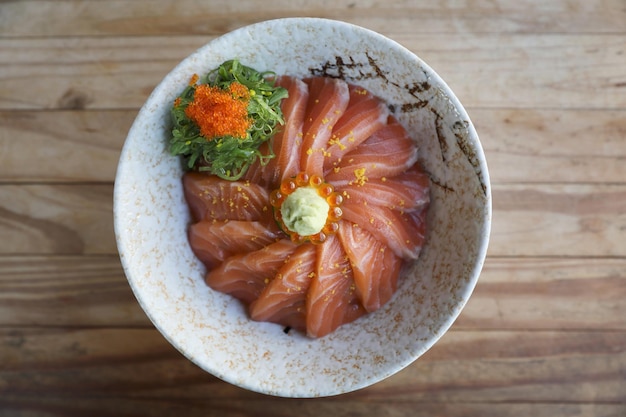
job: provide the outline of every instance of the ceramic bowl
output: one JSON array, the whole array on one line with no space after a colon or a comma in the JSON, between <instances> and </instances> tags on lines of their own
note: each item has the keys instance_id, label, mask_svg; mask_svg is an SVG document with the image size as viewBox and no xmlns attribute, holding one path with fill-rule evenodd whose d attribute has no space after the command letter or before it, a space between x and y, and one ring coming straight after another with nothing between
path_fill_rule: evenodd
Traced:
<instances>
[{"instance_id":1,"label":"ceramic bowl","mask_svg":"<svg viewBox=\"0 0 626 417\"><path fill-rule=\"evenodd\" d=\"M206 44L175 67L154 90L138 114L123 147L116 178L114 197L115 232L122 264L131 287L142 308L163 336L193 363L222 380L252 391L283 397L314 397L335 395L361 389L389 377L418 359L448 330L468 300L476 284L485 257L491 221L491 196L487 167L478 136L464 108L447 85L426 63L401 45L373 31L342 22L315 18L289 18L261 22L230 32ZM170 130L169 106L195 73L202 74L233 57L254 68L294 76L323 75L347 79L384 98L414 139L432 183L427 238L419 259L408 269L394 298L379 310L316 340L294 332L285 333L280 325L251 321L242 305L232 297L211 290L204 282L205 269L192 253L185 234L190 219L181 184L181 161L167 152Z\"/></svg>"}]
</instances>

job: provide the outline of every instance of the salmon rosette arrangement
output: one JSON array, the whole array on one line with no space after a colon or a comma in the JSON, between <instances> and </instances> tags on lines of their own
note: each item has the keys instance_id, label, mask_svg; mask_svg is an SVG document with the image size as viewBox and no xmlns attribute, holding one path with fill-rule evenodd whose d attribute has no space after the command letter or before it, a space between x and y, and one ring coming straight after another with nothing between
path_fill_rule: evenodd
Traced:
<instances>
[{"instance_id":1,"label":"salmon rosette arrangement","mask_svg":"<svg viewBox=\"0 0 626 417\"><path fill-rule=\"evenodd\" d=\"M277 76L268 81L267 74L260 74L257 80L266 84L253 86L241 77L231 75L228 87L222 86L219 94L226 91L229 115L216 126L202 127L209 121L216 121L225 103L213 103L202 108L199 103L200 91L194 80L175 104L181 121L185 116L196 129L193 139L183 139L187 147L196 141L205 147L195 153L178 151L187 158L189 170L183 176L184 193L193 218L187 236L192 250L207 268L206 282L211 288L234 296L246 305L251 319L270 322L301 331L314 338L329 334L340 326L381 308L395 293L403 264L417 259L424 241L426 212L429 204L429 178L419 164L416 145L402 125L393 117L385 103L364 89L336 78L316 77L301 79L288 76ZM253 100L262 95L276 117L262 129L262 139L254 138L255 121L250 115L257 105ZM220 166L211 152L232 148L229 141L241 144L236 152L248 150L249 158L230 167ZM235 107L243 102L249 111L236 122L233 118ZM236 68L250 69L234 62ZM255 143L247 149L246 141Z\"/></svg>"}]
</instances>

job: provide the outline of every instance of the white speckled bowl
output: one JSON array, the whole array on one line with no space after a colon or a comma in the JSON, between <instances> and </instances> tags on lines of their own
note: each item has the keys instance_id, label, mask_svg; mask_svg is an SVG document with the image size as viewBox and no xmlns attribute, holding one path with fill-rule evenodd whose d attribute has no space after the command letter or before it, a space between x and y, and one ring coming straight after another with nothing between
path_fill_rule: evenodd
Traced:
<instances>
[{"instance_id":1,"label":"white speckled bowl","mask_svg":"<svg viewBox=\"0 0 626 417\"><path fill-rule=\"evenodd\" d=\"M311 397L335 395L363 388L390 376L412 363L436 342L453 323L473 291L485 257L491 221L491 199L488 173L481 145L468 115L444 81L427 65L407 49L377 33L342 22L310 18L290 18L264 22L245 27L215 39L181 62L155 89L140 112L129 133L119 162L114 195L115 232L123 267L136 298L159 331L192 362L221 379L253 391L284 397ZM303 77L313 74L338 76L359 84L387 100L402 123L408 128L420 150L421 160L432 178L432 201L428 219L429 233L419 261L411 268L391 302L378 311L342 327L327 337L313 340L294 332L285 334L279 325L250 321L239 302L206 286L203 267L191 252L185 233L190 217L183 197L180 160L167 154L170 127L169 108L194 73L202 74L233 57L256 69Z\"/></svg>"}]
</instances>

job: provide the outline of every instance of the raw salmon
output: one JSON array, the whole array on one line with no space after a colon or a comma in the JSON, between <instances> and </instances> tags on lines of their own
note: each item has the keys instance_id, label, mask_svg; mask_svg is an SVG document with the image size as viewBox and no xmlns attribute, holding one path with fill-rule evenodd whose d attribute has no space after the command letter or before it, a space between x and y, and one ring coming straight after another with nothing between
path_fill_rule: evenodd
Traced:
<instances>
[{"instance_id":1,"label":"raw salmon","mask_svg":"<svg viewBox=\"0 0 626 417\"><path fill-rule=\"evenodd\" d=\"M367 177L360 177L361 181L355 176L351 180L333 181L334 188L340 191L345 199L356 205L378 205L401 211L419 210L430 202L430 181L428 176L417 164L409 170L392 178L384 178L364 179ZM367 176L367 169L363 175Z\"/></svg>"},{"instance_id":2,"label":"raw salmon","mask_svg":"<svg viewBox=\"0 0 626 417\"><path fill-rule=\"evenodd\" d=\"M295 250L297 246L288 239L283 239L255 251L234 255L228 258L218 266L207 273L205 280L212 289L232 295L247 304L257 299L265 286L269 283Z\"/></svg>"},{"instance_id":3,"label":"raw salmon","mask_svg":"<svg viewBox=\"0 0 626 417\"><path fill-rule=\"evenodd\" d=\"M389 115L389 111L385 103L363 88L352 85L349 86L350 98L348 106L343 114L333 128L331 136L329 140L324 166L326 170L333 167L335 162L342 158L344 155L357 147L375 132L387 124L387 120Z\"/></svg>"},{"instance_id":4,"label":"raw salmon","mask_svg":"<svg viewBox=\"0 0 626 417\"><path fill-rule=\"evenodd\" d=\"M210 270L230 256L240 253L244 253L256 250L285 237L274 223L270 223L270 226L257 221L248 221L229 220L225 221L202 221L191 225L188 232L188 240L194 253L205 265Z\"/></svg>"},{"instance_id":5,"label":"raw salmon","mask_svg":"<svg viewBox=\"0 0 626 417\"><path fill-rule=\"evenodd\" d=\"M355 171L364 169L368 178L392 177L401 173L413 165L417 160L418 155L416 146L406 130L391 116L388 124L375 132L357 148L325 169L325 179L330 182L348 180L353 180Z\"/></svg>"},{"instance_id":6,"label":"raw salmon","mask_svg":"<svg viewBox=\"0 0 626 417\"><path fill-rule=\"evenodd\" d=\"M299 246L286 263L280 268L275 277L261 293L257 300L250 304L250 315L253 320L274 322L292 328L305 331L306 327L306 297L312 278L316 260L316 247L311 244L304 244Z\"/></svg>"},{"instance_id":7,"label":"raw salmon","mask_svg":"<svg viewBox=\"0 0 626 417\"><path fill-rule=\"evenodd\" d=\"M207 220L234 220L263 221L267 223L274 221L267 191L263 186L245 181L234 181L224 180L212 175L195 172L186 172L183 177L184 194L194 221Z\"/></svg>"},{"instance_id":8,"label":"raw salmon","mask_svg":"<svg viewBox=\"0 0 626 417\"><path fill-rule=\"evenodd\" d=\"M301 150L300 169L311 175L323 176L324 158L333 127L347 108L350 97L348 85L344 80L325 77L316 77L305 80L309 87L309 94L303 128L303 140Z\"/></svg>"},{"instance_id":9,"label":"raw salmon","mask_svg":"<svg viewBox=\"0 0 626 417\"><path fill-rule=\"evenodd\" d=\"M263 180L272 188L277 188L283 179L294 176L300 171L300 149L302 145L304 118L309 96L308 85L299 79L287 76L279 76L275 84L288 90L288 97L282 101L281 108L285 121L285 125L281 127L272 139L272 146L275 157L269 162L264 171Z\"/></svg>"},{"instance_id":10,"label":"raw salmon","mask_svg":"<svg viewBox=\"0 0 626 417\"><path fill-rule=\"evenodd\" d=\"M344 250L339 240L335 235L331 235L324 244L318 246L315 273L308 292L306 303L307 312L306 323L307 334L311 337L315 338L324 336L332 332L340 326L353 321L366 313L358 298L349 259Z\"/></svg>"},{"instance_id":11,"label":"raw salmon","mask_svg":"<svg viewBox=\"0 0 626 417\"><path fill-rule=\"evenodd\" d=\"M402 264L402 259L397 256L385 245L373 237L372 234L357 225L345 221L340 223L338 234L339 239L350 261L352 269L358 297L366 310L372 312L377 310L390 300L397 288L398 275Z\"/></svg>"},{"instance_id":12,"label":"raw salmon","mask_svg":"<svg viewBox=\"0 0 626 417\"><path fill-rule=\"evenodd\" d=\"M417 259L424 241L425 231L425 222L422 214L425 210L418 210L410 212L404 212L391 209L387 207L370 204L359 204L347 199L342 206L343 219L356 224L368 231L378 240L387 246L399 257L406 259Z\"/></svg>"}]
</instances>

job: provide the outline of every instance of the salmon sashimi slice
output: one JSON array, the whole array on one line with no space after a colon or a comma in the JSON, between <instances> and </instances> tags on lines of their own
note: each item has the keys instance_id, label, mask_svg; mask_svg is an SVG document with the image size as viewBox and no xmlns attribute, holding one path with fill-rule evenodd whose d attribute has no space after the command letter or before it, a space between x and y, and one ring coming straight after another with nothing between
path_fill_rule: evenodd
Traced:
<instances>
[{"instance_id":1,"label":"salmon sashimi slice","mask_svg":"<svg viewBox=\"0 0 626 417\"><path fill-rule=\"evenodd\" d=\"M269 199L268 191L260 185L245 181L234 181L224 180L212 175L195 172L186 172L183 177L184 194L194 221L207 220L234 220L263 221L267 223L273 221L273 217Z\"/></svg>"},{"instance_id":2,"label":"salmon sashimi slice","mask_svg":"<svg viewBox=\"0 0 626 417\"><path fill-rule=\"evenodd\" d=\"M385 103L363 88L350 85L349 89L350 93L350 100L346 110L333 128L331 136L329 140L326 156L324 163L325 169L335 166L333 164L344 156L344 155L357 147L375 132L387 124L387 120L389 116L389 110Z\"/></svg>"},{"instance_id":3,"label":"salmon sashimi slice","mask_svg":"<svg viewBox=\"0 0 626 417\"><path fill-rule=\"evenodd\" d=\"M305 80L309 87L309 94L303 128L303 140L301 150L300 169L311 175L323 176L323 166L329 140L334 126L347 108L350 97L348 84L343 80L326 77L316 77Z\"/></svg>"},{"instance_id":4,"label":"salmon sashimi slice","mask_svg":"<svg viewBox=\"0 0 626 417\"><path fill-rule=\"evenodd\" d=\"M398 257L408 260L417 259L423 245L425 237L425 221L423 213L425 209L408 212L393 210L387 207L368 204L358 204L348 200L342 204L343 219L356 224L368 231L378 240L390 248Z\"/></svg>"},{"instance_id":5,"label":"salmon sashimi slice","mask_svg":"<svg viewBox=\"0 0 626 417\"><path fill-rule=\"evenodd\" d=\"M205 278L206 283L214 290L229 294L248 304L258 298L265 286L269 283L295 250L297 246L288 239L283 239L258 250L251 252L234 255L227 258L215 268L209 271Z\"/></svg>"},{"instance_id":6,"label":"salmon sashimi slice","mask_svg":"<svg viewBox=\"0 0 626 417\"><path fill-rule=\"evenodd\" d=\"M302 145L304 119L309 96L308 85L301 80L291 76L279 76L276 81L276 85L287 89L288 95L281 104L285 125L280 127L272 140L272 147L275 157L269 161L264 171L264 180L272 188L277 188L283 179L294 176L300 172L300 149Z\"/></svg>"},{"instance_id":7,"label":"salmon sashimi slice","mask_svg":"<svg viewBox=\"0 0 626 417\"><path fill-rule=\"evenodd\" d=\"M357 225L345 221L340 223L338 234L339 239L350 261L352 268L358 297L366 310L372 312L377 310L390 300L397 288L398 277L403 260L397 256L385 245L376 239L368 232Z\"/></svg>"},{"instance_id":8,"label":"salmon sashimi slice","mask_svg":"<svg viewBox=\"0 0 626 417\"><path fill-rule=\"evenodd\" d=\"M352 180L356 172L363 170L368 178L392 177L405 171L417 161L418 155L417 147L403 126L390 116L391 122L375 132L357 148L348 153L325 169L325 177L327 181L335 181Z\"/></svg>"},{"instance_id":9,"label":"salmon sashimi slice","mask_svg":"<svg viewBox=\"0 0 626 417\"><path fill-rule=\"evenodd\" d=\"M306 330L306 297L312 278L316 260L316 247L310 243L299 246L289 259L280 269L273 280L263 290L257 300L250 304L250 315L253 320L272 322L302 331Z\"/></svg>"},{"instance_id":10,"label":"salmon sashimi slice","mask_svg":"<svg viewBox=\"0 0 626 417\"><path fill-rule=\"evenodd\" d=\"M324 244L317 247L317 254L315 274L312 280L306 300L306 323L307 335L314 338L322 337L334 331L341 325L352 322L366 313L358 298L349 259L336 235L331 235Z\"/></svg>"},{"instance_id":11,"label":"salmon sashimi slice","mask_svg":"<svg viewBox=\"0 0 626 417\"><path fill-rule=\"evenodd\" d=\"M405 211L420 210L430 202L430 178L417 164L406 172L391 178L386 177L359 181L355 176L353 180L337 181L333 183L335 189L340 191L345 200L357 205L377 205L387 207L396 210Z\"/></svg>"},{"instance_id":12,"label":"salmon sashimi slice","mask_svg":"<svg viewBox=\"0 0 626 417\"><path fill-rule=\"evenodd\" d=\"M193 251L199 260L203 262L208 269L212 269L229 257L235 254L255 251L284 237L284 235L273 222L269 225L256 221L247 221L229 220L223 222L201 221L190 226L188 233L188 240Z\"/></svg>"}]
</instances>

